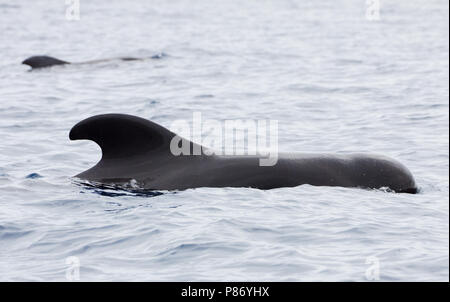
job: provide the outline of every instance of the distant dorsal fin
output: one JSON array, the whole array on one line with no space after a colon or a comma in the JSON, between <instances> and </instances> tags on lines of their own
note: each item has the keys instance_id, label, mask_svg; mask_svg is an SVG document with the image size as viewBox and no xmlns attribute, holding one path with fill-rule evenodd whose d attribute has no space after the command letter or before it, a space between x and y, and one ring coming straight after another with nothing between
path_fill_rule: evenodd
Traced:
<instances>
[{"instance_id":1,"label":"distant dorsal fin","mask_svg":"<svg viewBox=\"0 0 450 302\"><path fill-rule=\"evenodd\" d=\"M95 142L102 148L102 160L107 159L129 158L154 152L170 154L170 143L172 139L176 134L161 126L148 120L131 115L119 114L105 114L91 117L84 120L76 124L71 130L69 136L71 140L87 139Z\"/></svg>"},{"instance_id":2,"label":"distant dorsal fin","mask_svg":"<svg viewBox=\"0 0 450 302\"><path fill-rule=\"evenodd\" d=\"M64 61L53 57L47 56L32 56L23 61L22 64L28 65L33 68L39 68L48 67L56 65L59 65L70 64L70 62Z\"/></svg>"}]
</instances>

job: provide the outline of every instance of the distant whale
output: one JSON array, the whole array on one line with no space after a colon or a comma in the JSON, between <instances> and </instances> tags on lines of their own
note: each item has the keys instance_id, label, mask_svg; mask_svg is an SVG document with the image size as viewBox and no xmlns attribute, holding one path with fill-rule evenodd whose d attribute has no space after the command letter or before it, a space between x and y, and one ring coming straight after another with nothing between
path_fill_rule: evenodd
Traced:
<instances>
[{"instance_id":1,"label":"distant whale","mask_svg":"<svg viewBox=\"0 0 450 302\"><path fill-rule=\"evenodd\" d=\"M153 122L135 116L120 114L106 114L90 117L76 124L71 130L69 136L71 140L87 139L96 142L102 149L102 158L94 167L76 176L81 179L104 184L124 185L134 180L140 188L158 190L180 190L201 187L247 187L265 189L296 186L306 184L317 186L331 186L373 188L388 188L395 192L416 193L417 189L413 176L405 166L392 159L380 156L357 154L347 155L303 154L299 153L279 154L277 163L272 166L259 166L259 156L240 156L202 155L173 155L169 146L176 134ZM186 140L191 150L202 146Z\"/></svg>"},{"instance_id":2,"label":"distant whale","mask_svg":"<svg viewBox=\"0 0 450 302\"><path fill-rule=\"evenodd\" d=\"M21 63L29 66L33 69L40 68L49 67L57 65L76 64L87 64L105 62L116 60L129 61L141 60L150 59L157 59L161 58L166 55L162 53L147 57L142 58L128 57L124 57L105 59L94 60L82 62L72 63L48 56L33 56L26 59Z\"/></svg>"}]
</instances>

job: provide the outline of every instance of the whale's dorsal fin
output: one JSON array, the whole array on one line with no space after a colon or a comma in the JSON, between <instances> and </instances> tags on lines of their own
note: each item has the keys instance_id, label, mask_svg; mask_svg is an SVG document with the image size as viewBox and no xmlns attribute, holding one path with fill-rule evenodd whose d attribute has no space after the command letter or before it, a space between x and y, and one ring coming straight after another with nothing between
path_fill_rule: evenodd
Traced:
<instances>
[{"instance_id":1,"label":"whale's dorsal fin","mask_svg":"<svg viewBox=\"0 0 450 302\"><path fill-rule=\"evenodd\" d=\"M176 134L161 126L148 120L134 116L122 114L106 114L90 117L76 124L71 130L69 136L71 140L87 139L95 142L102 148L102 160L125 158L130 158L151 153L166 154L170 154L170 143L172 139Z\"/></svg>"},{"instance_id":2,"label":"whale's dorsal fin","mask_svg":"<svg viewBox=\"0 0 450 302\"><path fill-rule=\"evenodd\" d=\"M70 62L65 61L61 60L48 56L32 56L23 61L22 64L28 65L33 68L39 68L48 67L56 65L70 64Z\"/></svg>"}]
</instances>

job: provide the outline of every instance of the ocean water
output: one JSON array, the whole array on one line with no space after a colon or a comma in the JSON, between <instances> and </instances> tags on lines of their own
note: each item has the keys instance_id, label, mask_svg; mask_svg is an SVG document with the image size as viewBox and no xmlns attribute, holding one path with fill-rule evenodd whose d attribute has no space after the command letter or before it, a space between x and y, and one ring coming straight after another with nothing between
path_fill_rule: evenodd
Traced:
<instances>
[{"instance_id":1,"label":"ocean water","mask_svg":"<svg viewBox=\"0 0 450 302\"><path fill-rule=\"evenodd\" d=\"M66 0L28 1L0 1L0 281L136 281L377 281L449 281L449 1L380 1L379 20L373 20L365 14L373 3L364 1L236 1L120 1L116 0L80 1L80 20L68 20ZM200 112L205 119L273 119L279 122L279 150L289 152L363 152L383 154L398 159L412 171L421 192L415 195L349 188L302 186L264 191L246 188L202 188L154 195L82 185L72 177L95 164L101 156L99 147L88 141L69 141L68 134L73 124L92 115L111 112L139 115L167 127L176 119L191 120L193 112ZM124 62L116 60L95 64L60 66L30 72L28 67L20 64L28 56L45 54L73 62L124 56L141 57L164 54L160 59Z\"/></svg>"}]
</instances>

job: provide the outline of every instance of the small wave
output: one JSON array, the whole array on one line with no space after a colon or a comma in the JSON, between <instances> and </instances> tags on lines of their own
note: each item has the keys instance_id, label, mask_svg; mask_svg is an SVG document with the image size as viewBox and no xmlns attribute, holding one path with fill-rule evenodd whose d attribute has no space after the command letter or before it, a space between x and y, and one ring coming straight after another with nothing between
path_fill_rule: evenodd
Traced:
<instances>
[{"instance_id":1,"label":"small wave","mask_svg":"<svg viewBox=\"0 0 450 302\"><path fill-rule=\"evenodd\" d=\"M33 179L42 178L43 176L37 173L32 173L28 175L24 178L30 179Z\"/></svg>"},{"instance_id":2,"label":"small wave","mask_svg":"<svg viewBox=\"0 0 450 302\"><path fill-rule=\"evenodd\" d=\"M158 53L154 55L151 56L152 59L161 59L169 56L165 53L163 52L159 52L161 53Z\"/></svg>"},{"instance_id":3,"label":"small wave","mask_svg":"<svg viewBox=\"0 0 450 302\"><path fill-rule=\"evenodd\" d=\"M97 182L86 181L84 180L74 179L73 181L75 185L80 186L89 192L97 194L104 196L113 197L131 196L140 197L154 197L162 195L169 193L155 190L140 188L135 180L133 179L126 183L121 185L105 184Z\"/></svg>"}]
</instances>

